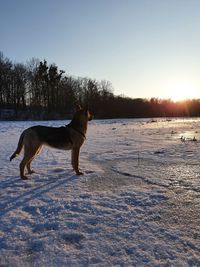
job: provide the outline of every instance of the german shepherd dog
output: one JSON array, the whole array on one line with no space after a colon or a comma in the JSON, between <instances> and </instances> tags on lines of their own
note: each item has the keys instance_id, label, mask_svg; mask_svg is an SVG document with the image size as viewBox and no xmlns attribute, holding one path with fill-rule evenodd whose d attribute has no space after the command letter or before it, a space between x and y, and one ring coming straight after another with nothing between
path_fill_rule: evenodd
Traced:
<instances>
[{"instance_id":1,"label":"german shepherd dog","mask_svg":"<svg viewBox=\"0 0 200 267\"><path fill-rule=\"evenodd\" d=\"M16 150L10 158L10 161L18 155L19 155L24 146L24 156L19 166L20 170L20 177L23 179L28 179L24 172L25 166L27 169L29 175L35 172L31 168L31 163L35 157L39 154L43 146L47 145L54 148L66 150L71 150L71 162L73 170L75 171L78 176L83 174L79 169L79 156L80 148L84 142L87 129L88 121L92 120L93 116L88 110L88 106L84 108L78 106L75 114L73 118L69 124L65 126L59 127L35 126L29 128L23 131L19 139L18 145Z\"/></svg>"}]
</instances>

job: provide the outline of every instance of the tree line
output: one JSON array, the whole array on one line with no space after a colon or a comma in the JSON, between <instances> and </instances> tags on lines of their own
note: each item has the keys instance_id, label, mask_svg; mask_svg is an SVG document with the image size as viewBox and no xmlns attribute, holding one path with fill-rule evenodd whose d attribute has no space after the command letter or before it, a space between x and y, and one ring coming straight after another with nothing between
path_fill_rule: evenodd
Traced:
<instances>
[{"instance_id":1,"label":"tree line","mask_svg":"<svg viewBox=\"0 0 200 267\"><path fill-rule=\"evenodd\" d=\"M112 84L108 81L104 80L100 81L85 77L75 77L68 75L55 64L48 64L46 60L41 61L33 58L26 63L14 63L0 52L0 111L13 110L12 119L61 119L68 118L72 114L76 103L81 103L82 105L89 104L90 110L94 113L96 118L130 118L151 117L196 116L200 116L200 100L189 100L175 103L169 99L165 100L155 98L147 99L138 98L134 99L120 95L121 96L114 96ZM0 118L3 119L0 113Z\"/></svg>"}]
</instances>

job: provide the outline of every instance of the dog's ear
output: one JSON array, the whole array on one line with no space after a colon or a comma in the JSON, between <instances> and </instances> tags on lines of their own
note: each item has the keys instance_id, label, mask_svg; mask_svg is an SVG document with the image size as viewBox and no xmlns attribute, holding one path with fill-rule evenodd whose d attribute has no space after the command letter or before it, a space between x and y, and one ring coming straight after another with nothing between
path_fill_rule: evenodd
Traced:
<instances>
[{"instance_id":1,"label":"dog's ear","mask_svg":"<svg viewBox=\"0 0 200 267\"><path fill-rule=\"evenodd\" d=\"M89 104L86 104L84 108L84 112L85 110L86 112L89 111Z\"/></svg>"},{"instance_id":2,"label":"dog's ear","mask_svg":"<svg viewBox=\"0 0 200 267\"><path fill-rule=\"evenodd\" d=\"M81 104L76 103L75 106L75 110L78 111L82 109L80 105Z\"/></svg>"}]
</instances>

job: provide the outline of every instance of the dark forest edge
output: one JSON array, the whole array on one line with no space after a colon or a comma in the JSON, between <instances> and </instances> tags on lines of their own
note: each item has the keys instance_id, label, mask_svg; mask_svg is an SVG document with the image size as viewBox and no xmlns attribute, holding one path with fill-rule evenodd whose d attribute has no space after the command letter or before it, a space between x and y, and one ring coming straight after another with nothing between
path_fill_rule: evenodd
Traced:
<instances>
[{"instance_id":1,"label":"dark forest edge","mask_svg":"<svg viewBox=\"0 0 200 267\"><path fill-rule=\"evenodd\" d=\"M66 75L65 71L61 70L54 64L48 65L46 60L41 61L33 58L25 64L21 63L14 63L0 52L0 120L38 120L61 119L69 119L72 114L76 103L89 104L90 110L95 114L95 118L141 118L164 117L200 117L200 99L187 100L183 101L175 102L169 99L163 99L153 98L149 99L135 98L135 99L124 96L120 96L114 95L112 84L108 81L103 80L99 81L87 77L83 78Z\"/></svg>"}]
</instances>

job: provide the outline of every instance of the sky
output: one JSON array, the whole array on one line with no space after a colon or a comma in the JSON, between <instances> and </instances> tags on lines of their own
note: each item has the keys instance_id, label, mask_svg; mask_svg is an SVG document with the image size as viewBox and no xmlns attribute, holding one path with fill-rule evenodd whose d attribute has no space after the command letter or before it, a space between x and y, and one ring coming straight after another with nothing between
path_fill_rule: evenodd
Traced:
<instances>
[{"instance_id":1,"label":"sky","mask_svg":"<svg viewBox=\"0 0 200 267\"><path fill-rule=\"evenodd\" d=\"M54 63L67 74L77 77L88 77L98 80L107 80L111 82L116 95L123 95L134 98L149 98L153 97L160 98L170 98L177 100L184 98L200 98L200 0L194 0L33 0L0 0L0 51L13 62L25 63L33 57L41 60L46 59L49 64Z\"/></svg>"}]
</instances>

